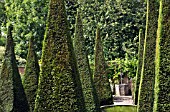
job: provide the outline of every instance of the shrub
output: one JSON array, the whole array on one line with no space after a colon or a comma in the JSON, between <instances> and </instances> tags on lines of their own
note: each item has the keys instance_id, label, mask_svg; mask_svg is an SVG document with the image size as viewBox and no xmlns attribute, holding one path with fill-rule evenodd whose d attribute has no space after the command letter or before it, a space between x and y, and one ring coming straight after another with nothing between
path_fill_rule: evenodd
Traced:
<instances>
[{"instance_id":1,"label":"shrub","mask_svg":"<svg viewBox=\"0 0 170 112\"><path fill-rule=\"evenodd\" d=\"M156 46L156 60L155 62L156 66L155 73L156 71L155 86L155 91L154 108L154 112L168 112L170 109L170 86L169 88L170 82L170 77L169 79L170 70L169 66L170 62L170 29L170 23L169 19L170 15L170 1L168 0L160 0L159 16L158 23L157 37Z\"/></svg>"},{"instance_id":2,"label":"shrub","mask_svg":"<svg viewBox=\"0 0 170 112\"><path fill-rule=\"evenodd\" d=\"M80 74L80 78L81 80L82 86L85 102L86 110L89 112L100 112L100 108L98 100L96 96L96 90L95 92L94 88L95 90L94 85L92 78L92 74L90 70L89 61L87 56L85 44L85 40L83 36L83 29L82 20L80 15L80 11L77 11L77 15L75 29L76 27L75 31L74 44L74 48L77 60L78 69Z\"/></svg>"},{"instance_id":3,"label":"shrub","mask_svg":"<svg viewBox=\"0 0 170 112\"><path fill-rule=\"evenodd\" d=\"M3 112L27 112L28 110L28 106L26 98L24 91L24 90L19 73L18 68L16 62L15 54L14 51L14 47L12 35L12 28L10 25L8 29L7 39L4 62L3 61L2 70L0 76L0 99L1 103L0 104L2 107Z\"/></svg>"},{"instance_id":4,"label":"shrub","mask_svg":"<svg viewBox=\"0 0 170 112\"><path fill-rule=\"evenodd\" d=\"M143 62L141 74L140 86L139 87L138 104L138 109L137 107L138 112L152 112L153 110L153 103L154 99L153 94L154 94L155 72L155 55L156 37L157 26L158 14L158 4L157 0L147 0L147 18L145 37L144 45Z\"/></svg>"},{"instance_id":5,"label":"shrub","mask_svg":"<svg viewBox=\"0 0 170 112\"><path fill-rule=\"evenodd\" d=\"M24 81L24 88L28 102L30 109L31 112L34 110L35 101L37 88L38 88L38 81L39 73L40 69L39 71L39 66L37 56L35 52L34 47L33 37L31 37L29 41L29 47L27 56L27 60L25 70L24 79L23 83Z\"/></svg>"},{"instance_id":6,"label":"shrub","mask_svg":"<svg viewBox=\"0 0 170 112\"><path fill-rule=\"evenodd\" d=\"M130 78L134 78L136 73L137 63L137 59L135 58L129 58L127 54L126 55L125 59L116 58L115 60L109 61L108 60L109 71L110 69L109 78L114 78L112 79L117 78L118 78L118 77L122 72L125 76L126 75Z\"/></svg>"},{"instance_id":7,"label":"shrub","mask_svg":"<svg viewBox=\"0 0 170 112\"><path fill-rule=\"evenodd\" d=\"M46 31L43 46L42 62L39 81L37 94L35 106L35 112L47 112L51 111L56 112L54 111L61 112L84 112L85 110L83 95L81 85L80 77L77 68L76 60L73 48L71 37L69 33L69 31L66 13L65 11L64 0L51 0L49 6L49 10Z\"/></svg>"},{"instance_id":8,"label":"shrub","mask_svg":"<svg viewBox=\"0 0 170 112\"><path fill-rule=\"evenodd\" d=\"M142 29L140 29L139 34L139 40L138 55L138 62L136 76L136 80L135 84L136 82L135 87L134 100L136 105L137 105L138 97L139 87L141 75L142 65L143 59L143 55L144 41L144 33Z\"/></svg>"},{"instance_id":9,"label":"shrub","mask_svg":"<svg viewBox=\"0 0 170 112\"><path fill-rule=\"evenodd\" d=\"M105 62L105 58L104 57L102 44L100 35L99 28L97 28L96 32L95 49L95 62L94 77L94 81L97 92L98 98L99 96L100 105L104 105L111 104L113 103L112 94L110 84L108 79L108 75L107 66Z\"/></svg>"}]
</instances>

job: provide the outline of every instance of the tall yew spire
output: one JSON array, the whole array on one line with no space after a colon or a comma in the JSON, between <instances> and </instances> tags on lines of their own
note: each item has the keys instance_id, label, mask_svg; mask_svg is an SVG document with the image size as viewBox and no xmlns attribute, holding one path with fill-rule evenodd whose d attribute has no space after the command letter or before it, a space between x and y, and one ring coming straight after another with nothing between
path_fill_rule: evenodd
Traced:
<instances>
[{"instance_id":1,"label":"tall yew spire","mask_svg":"<svg viewBox=\"0 0 170 112\"><path fill-rule=\"evenodd\" d=\"M85 102L85 106L87 111L90 112L100 112L100 108L99 104L98 99L94 85L93 79L92 78L92 74L90 68L89 61L87 55L85 43L85 39L83 35L83 26L82 22L80 8L77 12L77 15L75 29L74 46L74 48L77 60L78 69L80 74L80 78L81 80L82 86Z\"/></svg>"},{"instance_id":2,"label":"tall yew spire","mask_svg":"<svg viewBox=\"0 0 170 112\"><path fill-rule=\"evenodd\" d=\"M24 90L21 79L16 62L16 59L14 51L14 45L12 35L12 26L10 26L8 27L8 31L7 38L6 47L3 64L2 66L2 70L0 76L0 99L1 103L0 104L2 108L3 112L28 112L28 105L24 91Z\"/></svg>"},{"instance_id":3,"label":"tall yew spire","mask_svg":"<svg viewBox=\"0 0 170 112\"><path fill-rule=\"evenodd\" d=\"M39 81L38 88L38 93L36 99L35 108L35 112L69 112L84 112L85 110L84 102L80 78L77 67L77 64L74 52L68 24L67 19L65 8L64 0L50 0L47 24L45 36L43 44L42 62Z\"/></svg>"}]
</instances>

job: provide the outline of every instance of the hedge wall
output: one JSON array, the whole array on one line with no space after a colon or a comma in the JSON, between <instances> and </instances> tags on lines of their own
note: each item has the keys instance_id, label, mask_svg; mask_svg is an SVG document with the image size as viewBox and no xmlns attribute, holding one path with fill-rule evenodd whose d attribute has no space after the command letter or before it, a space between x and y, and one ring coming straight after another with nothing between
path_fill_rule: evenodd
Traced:
<instances>
[{"instance_id":1,"label":"hedge wall","mask_svg":"<svg viewBox=\"0 0 170 112\"><path fill-rule=\"evenodd\" d=\"M24 91L23 85L22 84L21 79L16 62L16 59L14 51L14 47L12 35L12 27L10 26L8 27L8 31L7 38L6 47L3 64L2 66L2 70L0 76L0 102L1 100L0 107L2 108L3 112L28 112L28 105Z\"/></svg>"},{"instance_id":2,"label":"hedge wall","mask_svg":"<svg viewBox=\"0 0 170 112\"><path fill-rule=\"evenodd\" d=\"M140 29L139 34L139 39L138 54L138 62L136 76L136 80L135 84L136 82L135 87L134 100L136 105L137 105L138 99L138 95L140 82L141 74L142 67L143 57L144 42L144 37L145 39L144 34L144 33L142 29Z\"/></svg>"},{"instance_id":3,"label":"hedge wall","mask_svg":"<svg viewBox=\"0 0 170 112\"><path fill-rule=\"evenodd\" d=\"M80 77L77 68L76 60L73 48L71 37L69 33L69 31L66 13L64 4L64 0L51 0L49 4L49 11L48 15L47 26L44 40L43 47L42 62L39 81L38 88L38 93L36 98L35 111L36 112L84 112L85 110L83 95L81 85Z\"/></svg>"},{"instance_id":4,"label":"hedge wall","mask_svg":"<svg viewBox=\"0 0 170 112\"><path fill-rule=\"evenodd\" d=\"M138 109L137 107L138 112L152 112L153 110L153 106L154 96L153 98L154 91L155 73L155 55L156 37L157 28L158 16L158 4L157 0L147 0L147 10L146 27L145 37L144 48L144 56L141 75L141 78L139 90L138 107Z\"/></svg>"},{"instance_id":5,"label":"hedge wall","mask_svg":"<svg viewBox=\"0 0 170 112\"><path fill-rule=\"evenodd\" d=\"M102 43L100 35L100 31L98 30L101 30L97 27L96 33L95 48L95 60L94 77L94 81L97 93L100 103L100 105L104 105L113 104L112 94L110 84L108 79L107 66L105 62L105 60L103 50Z\"/></svg>"},{"instance_id":6,"label":"hedge wall","mask_svg":"<svg viewBox=\"0 0 170 112\"><path fill-rule=\"evenodd\" d=\"M170 76L169 78L170 70L169 66L170 64L170 27L170 1L168 0L160 0L159 16L158 23L157 39L156 50L156 72L155 70L156 74L155 83L156 81L155 88L155 97L154 108L154 112L168 112L170 109Z\"/></svg>"},{"instance_id":7,"label":"hedge wall","mask_svg":"<svg viewBox=\"0 0 170 112\"><path fill-rule=\"evenodd\" d=\"M32 112L34 109L36 95L37 87L38 89L38 84L39 70L40 72L38 61L37 56L35 52L34 47L33 37L31 37L29 41L29 47L27 57L27 61L25 69L24 80L24 88L28 102L30 108L30 112Z\"/></svg>"},{"instance_id":8,"label":"hedge wall","mask_svg":"<svg viewBox=\"0 0 170 112\"><path fill-rule=\"evenodd\" d=\"M82 86L85 102L85 104L87 112L99 112L100 110L100 108L98 100L96 96L97 95L96 92L92 78L92 74L90 70L89 62L86 51L85 40L83 36L83 29L82 20L80 15L80 11L77 11L77 15L75 29L74 46L74 48L77 60L78 69L80 74L80 78L81 80Z\"/></svg>"}]
</instances>

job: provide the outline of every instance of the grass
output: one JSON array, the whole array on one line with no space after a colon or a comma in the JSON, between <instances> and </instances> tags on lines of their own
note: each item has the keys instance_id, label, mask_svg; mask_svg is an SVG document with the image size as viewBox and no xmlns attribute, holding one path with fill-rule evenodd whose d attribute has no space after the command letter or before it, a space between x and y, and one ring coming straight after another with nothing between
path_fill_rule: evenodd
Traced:
<instances>
[{"instance_id":1,"label":"grass","mask_svg":"<svg viewBox=\"0 0 170 112\"><path fill-rule=\"evenodd\" d=\"M108 107L104 108L104 112L136 112L137 111L136 106L131 106L127 105L129 106L118 106Z\"/></svg>"}]
</instances>

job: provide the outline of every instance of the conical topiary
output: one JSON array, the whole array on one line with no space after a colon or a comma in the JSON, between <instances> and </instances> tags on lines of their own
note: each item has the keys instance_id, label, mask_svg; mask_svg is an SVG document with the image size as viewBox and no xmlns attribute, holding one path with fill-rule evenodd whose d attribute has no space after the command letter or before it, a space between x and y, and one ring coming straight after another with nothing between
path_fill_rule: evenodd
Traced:
<instances>
[{"instance_id":1,"label":"conical topiary","mask_svg":"<svg viewBox=\"0 0 170 112\"><path fill-rule=\"evenodd\" d=\"M3 112L27 112L28 110L28 106L26 98L24 91L23 85L22 84L21 79L16 62L16 59L14 51L14 47L12 35L12 28L10 25L8 28L7 40L6 44L6 48L5 52L4 61L2 66L2 70L0 76L0 99L1 103L0 104L2 108Z\"/></svg>"},{"instance_id":2,"label":"conical topiary","mask_svg":"<svg viewBox=\"0 0 170 112\"><path fill-rule=\"evenodd\" d=\"M154 107L153 112L169 112L170 110L170 75L169 77L170 71L170 66L169 68L170 62L170 18L170 1L168 0L160 0L159 16L158 23L157 37L156 46L156 60L155 62L156 66L155 73L156 71L155 90Z\"/></svg>"},{"instance_id":3,"label":"conical topiary","mask_svg":"<svg viewBox=\"0 0 170 112\"><path fill-rule=\"evenodd\" d=\"M82 86L85 102L85 104L87 112L100 112L100 108L99 104L98 99L95 88L94 87L93 79L92 78L92 74L90 70L89 61L87 55L85 43L85 40L83 36L83 29L82 20L80 15L80 11L78 9L77 14L75 29L74 46L74 48L77 60L78 69L80 74L80 78L81 80Z\"/></svg>"},{"instance_id":4,"label":"conical topiary","mask_svg":"<svg viewBox=\"0 0 170 112\"><path fill-rule=\"evenodd\" d=\"M156 41L156 37L158 18L158 9L159 5L157 1L158 0L147 0L147 10L146 27L144 45L143 59L143 63L142 67L140 84L139 88L138 103L137 111L140 112L151 112L153 111L154 93L155 75L155 53Z\"/></svg>"},{"instance_id":5,"label":"conical topiary","mask_svg":"<svg viewBox=\"0 0 170 112\"><path fill-rule=\"evenodd\" d=\"M25 69L24 80L24 88L27 99L29 105L30 111L31 112L34 110L35 101L37 88L38 88L38 81L39 73L40 69L39 71L39 66L37 56L35 52L34 47L33 37L31 37L29 41L29 48L27 56L27 61Z\"/></svg>"},{"instance_id":6,"label":"conical topiary","mask_svg":"<svg viewBox=\"0 0 170 112\"><path fill-rule=\"evenodd\" d=\"M102 44L100 34L100 32L98 26L96 32L95 49L95 62L94 77L94 81L97 93L100 103L100 105L112 104L113 102L111 89L108 78L107 73L107 65L106 65L104 57Z\"/></svg>"},{"instance_id":7,"label":"conical topiary","mask_svg":"<svg viewBox=\"0 0 170 112\"><path fill-rule=\"evenodd\" d=\"M134 100L134 101L137 106L138 98L139 86L140 82L141 74L142 67L143 57L144 41L144 34L142 29L140 29L139 34L139 40L138 55L138 63L136 75L136 82L134 83L136 83L135 87Z\"/></svg>"},{"instance_id":8,"label":"conical topiary","mask_svg":"<svg viewBox=\"0 0 170 112\"><path fill-rule=\"evenodd\" d=\"M65 11L64 0L50 0L48 17L46 31L43 45L42 62L41 66L40 75L36 100L35 107L35 112L84 112L85 110L83 95L81 85L80 77L77 68L76 60L73 48L71 37L69 33L69 31L66 13Z\"/></svg>"}]
</instances>

